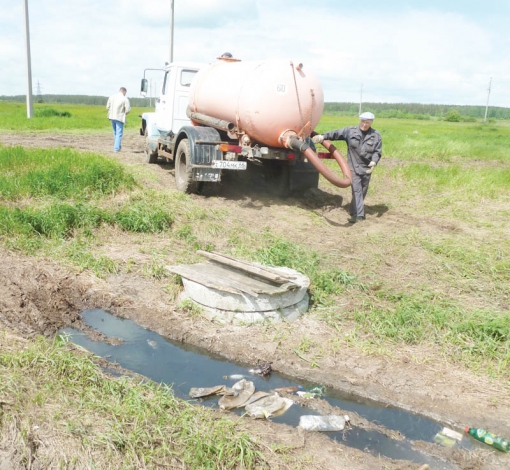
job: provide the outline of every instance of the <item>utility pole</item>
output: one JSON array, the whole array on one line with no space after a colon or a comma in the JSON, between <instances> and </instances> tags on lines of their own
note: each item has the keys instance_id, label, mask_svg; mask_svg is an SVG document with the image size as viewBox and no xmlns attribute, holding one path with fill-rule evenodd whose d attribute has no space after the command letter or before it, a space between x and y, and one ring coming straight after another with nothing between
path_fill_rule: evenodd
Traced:
<instances>
[{"instance_id":1,"label":"utility pole","mask_svg":"<svg viewBox=\"0 0 510 470\"><path fill-rule=\"evenodd\" d=\"M363 84L362 82L360 89L360 98L359 111L359 115L361 115L362 107L362 96Z\"/></svg>"},{"instance_id":2,"label":"utility pole","mask_svg":"<svg viewBox=\"0 0 510 470\"><path fill-rule=\"evenodd\" d=\"M174 29L174 0L171 0L170 3L170 50L169 59L170 59L169 63L173 63L173 49Z\"/></svg>"},{"instance_id":3,"label":"utility pole","mask_svg":"<svg viewBox=\"0 0 510 470\"><path fill-rule=\"evenodd\" d=\"M32 89L31 59L30 50L30 44L29 23L28 4L28 0L24 0L25 31L26 35L26 49L27 71L27 94L26 98L27 108L27 118L32 118L33 114Z\"/></svg>"},{"instance_id":4,"label":"utility pole","mask_svg":"<svg viewBox=\"0 0 510 470\"><path fill-rule=\"evenodd\" d=\"M491 86L492 78L491 76L489 84L488 89L487 101L486 106L484 120L484 124L487 120L487 117L489 101L490 91L491 93Z\"/></svg>"}]
</instances>

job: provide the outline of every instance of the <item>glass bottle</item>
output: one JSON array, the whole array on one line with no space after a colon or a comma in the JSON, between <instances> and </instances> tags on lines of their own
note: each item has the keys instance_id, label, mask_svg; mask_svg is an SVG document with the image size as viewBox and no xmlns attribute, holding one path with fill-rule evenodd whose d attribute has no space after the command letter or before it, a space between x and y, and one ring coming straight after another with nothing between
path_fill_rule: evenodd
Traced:
<instances>
[{"instance_id":1,"label":"glass bottle","mask_svg":"<svg viewBox=\"0 0 510 470\"><path fill-rule=\"evenodd\" d=\"M466 427L465 432L469 434L474 438L501 451L508 452L510 451L510 443L508 440L501 437L493 434L483 429L479 428L472 428Z\"/></svg>"}]
</instances>

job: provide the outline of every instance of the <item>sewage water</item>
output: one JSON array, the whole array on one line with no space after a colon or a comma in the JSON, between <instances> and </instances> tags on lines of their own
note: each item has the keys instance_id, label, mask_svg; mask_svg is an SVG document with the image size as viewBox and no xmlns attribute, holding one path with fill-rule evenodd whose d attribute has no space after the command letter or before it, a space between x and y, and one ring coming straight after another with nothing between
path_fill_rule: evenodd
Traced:
<instances>
[{"instance_id":1,"label":"sewage water","mask_svg":"<svg viewBox=\"0 0 510 470\"><path fill-rule=\"evenodd\" d=\"M170 385L175 395L183 400L190 400L189 392L192 387L207 387L224 384L231 386L239 379L227 379L223 377L239 374L254 382L256 390L269 391L279 387L306 386L317 385L296 380L286 375L274 372L267 378L248 373L254 365L235 364L205 350L173 341L141 327L132 321L116 317L100 309L94 309L82 312L82 318L87 325L109 337L123 339L123 344L113 345L93 340L82 331L70 328L60 330L74 343L83 347L97 355L159 383ZM402 441L396 441L378 432L353 427L346 432L331 432L325 433L331 438L376 456L382 455L390 458L408 460L429 465L437 469L453 469L457 467L412 448L411 440L433 441L434 436L443 428L444 424L401 410L365 400L358 400L328 388L323 398L333 406L356 413L374 423L402 433L406 438ZM291 406L287 412L280 416L271 418L272 422L298 426L300 415L320 413L298 406ZM477 447L477 442L464 438L455 447L467 450ZM220 397L216 396L199 401L203 406L216 407ZM234 411L243 415L244 408Z\"/></svg>"}]
</instances>

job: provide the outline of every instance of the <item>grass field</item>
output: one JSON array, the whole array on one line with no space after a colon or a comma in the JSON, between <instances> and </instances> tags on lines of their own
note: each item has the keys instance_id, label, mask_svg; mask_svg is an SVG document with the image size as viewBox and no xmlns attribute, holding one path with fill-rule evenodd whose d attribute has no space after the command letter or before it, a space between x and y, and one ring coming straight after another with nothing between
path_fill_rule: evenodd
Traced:
<instances>
[{"instance_id":1,"label":"grass field","mask_svg":"<svg viewBox=\"0 0 510 470\"><path fill-rule=\"evenodd\" d=\"M111 125L107 118L106 101L104 106L91 106L67 104L34 103L34 114L31 119L27 119L26 103L0 102L0 130L6 131L27 132L41 131L46 132L57 131L61 133L82 133L104 131L111 131ZM147 110L146 108L139 108L133 107L127 118L126 129L133 127L138 129L139 123L138 115Z\"/></svg>"},{"instance_id":2,"label":"grass field","mask_svg":"<svg viewBox=\"0 0 510 470\"><path fill-rule=\"evenodd\" d=\"M510 363L510 313L488 305L482 309L472 309L447 296L434 294L438 275L450 286L481 283L490 287L500 299L507 295L510 282L510 241L497 221L510 215L510 124L503 122L495 124L392 120L385 119L373 125L382 133L384 159L370 190L381 193L387 185L397 188L390 203L421 217L437 216L470 224L474 233L452 234L413 231L397 233L383 239L373 234L366 243L378 245L380 251L405 262L406 252L419 249L440 273L407 292L381 291L369 296L367 285L382 283L376 268L369 278L361 279L325 262L324 254L296 245L280 235L268 233L264 243L246 234L226 233L237 253L272 265L285 265L302 271L312 279L311 293L317 307L332 304L335 296L347 289L355 289L363 307L352 315L363 331L383 340L417 343L434 338L446 349L450 346L476 368L483 366L496 375L505 374ZM147 190L121 165L102 156L78 153L68 149L53 150L13 148L0 148L0 233L5 244L22 251L62 257L84 269L90 269L100 276L124 269L118 263L95 253L99 230L108 226L127 232L147 234L172 231L183 244L183 258L193 259L195 249L214 249L214 240L228 214L221 211L204 210L185 195L175 192L165 194ZM51 133L54 129L75 132L109 129L102 107L55 105L57 112L69 111L73 117L32 118L35 128ZM22 117L23 105L1 102L0 128L5 128L13 115L10 130L25 131L27 120ZM324 116L316 130L320 132L353 124L352 118ZM162 267L155 263L145 272L155 276L164 275ZM498 212L491 217L479 212L485 207ZM479 236L479 228L486 230L488 235Z\"/></svg>"},{"instance_id":3,"label":"grass field","mask_svg":"<svg viewBox=\"0 0 510 470\"><path fill-rule=\"evenodd\" d=\"M285 233L268 230L261 235L254 227L224 223L233 216L227 210L209 210L183 193L144 189L143 176L136 176L130 169L104 156L63 149L51 150L0 147L0 240L5 246L31 255L44 256L102 275L134 269L128 261L113 260L101 253L101 247L110 236L143 236L143 243L164 233L174 240L172 256L179 262L196 260L196 249L215 249L220 234L235 255L272 265L285 265L301 271L311 278L310 291L315 305L310 313L340 333L348 320L354 326L341 341L333 337L329 345L311 345L305 337L297 350L306 352L312 363L346 345L390 356L393 347L422 344L453 363L461 364L480 374L504 380L510 387L510 197L510 122L485 124L376 119L373 126L383 134L383 156L370 190L375 199L384 200L385 209L398 209L400 220L413 222L369 232L363 239L365 258L340 265L325 250L292 240ZM24 105L0 102L0 130L10 132L60 132L80 133L110 131L104 108L99 107L50 105L59 112L69 111L70 116L24 118ZM152 250L153 261L139 269L145 276L167 280L167 292L176 292L180 284L162 268L168 251ZM320 132L355 124L357 119L324 116L316 130ZM336 299L345 292L353 300L351 310L339 312ZM3 356L0 363L13 363L13 374L23 374L21 358ZM251 466L258 457L250 443L241 443L241 454L246 444ZM398 266L398 275L387 275L388 265ZM324 224L307 213L318 230ZM409 272L418 259L420 268Z\"/></svg>"},{"instance_id":4,"label":"grass field","mask_svg":"<svg viewBox=\"0 0 510 470\"><path fill-rule=\"evenodd\" d=\"M102 373L89 355L69 350L60 337L51 343L40 339L19 351L15 349L15 341L6 341L4 337L3 348L0 352L0 395L16 402L17 406L4 416L16 422L20 429L26 427L31 430L36 422L42 428L50 421L52 441L65 442L66 448L73 456L70 461L61 456L66 454L57 448L41 452L45 468L81 468L80 463L87 462L90 469L108 469L172 468L176 467L201 470L207 468L235 469L240 468L268 468L258 448L244 431L228 420L219 418L205 408L193 406L175 398L170 388L126 377L113 381ZM29 447L20 447L19 461L31 461Z\"/></svg>"}]
</instances>

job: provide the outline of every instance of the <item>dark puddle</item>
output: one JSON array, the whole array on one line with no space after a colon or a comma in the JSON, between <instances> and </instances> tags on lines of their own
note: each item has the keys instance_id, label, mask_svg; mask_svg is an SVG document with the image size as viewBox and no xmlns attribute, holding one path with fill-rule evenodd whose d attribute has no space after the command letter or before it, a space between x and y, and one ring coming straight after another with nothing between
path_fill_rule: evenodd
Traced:
<instances>
[{"instance_id":1,"label":"dark puddle","mask_svg":"<svg viewBox=\"0 0 510 470\"><path fill-rule=\"evenodd\" d=\"M300 385L307 387L315 384L296 381L290 377L274 372L267 378L248 373L255 364L245 366L229 362L221 357L195 347L172 341L139 326L134 322L116 317L102 310L96 309L83 312L82 317L87 325L109 337L121 338L123 344L115 345L94 341L81 331L68 328L60 332L70 336L70 340L92 352L156 382L162 382L172 386L175 396L190 401L189 392L192 387L208 387L224 384L231 386L239 379L224 378L225 376L240 375L254 382L256 390L268 391L278 388ZM457 467L412 448L411 440L419 440L431 443L438 432L442 430L443 424L401 410L365 400L358 400L328 388L323 398L331 405L355 413L376 424L401 433L406 438L399 442L379 432L353 427L345 432L331 432L325 433L331 438L376 456L382 455L394 459L401 459L429 465L437 469L452 469ZM297 426L301 415L319 413L293 404L285 414L270 419L274 422ZM464 438L455 447L468 450L477 446L477 442ZM199 402L205 406L216 407L219 397L215 396ZM244 409L229 412L243 414Z\"/></svg>"}]
</instances>

